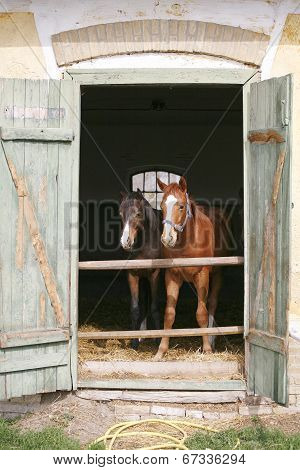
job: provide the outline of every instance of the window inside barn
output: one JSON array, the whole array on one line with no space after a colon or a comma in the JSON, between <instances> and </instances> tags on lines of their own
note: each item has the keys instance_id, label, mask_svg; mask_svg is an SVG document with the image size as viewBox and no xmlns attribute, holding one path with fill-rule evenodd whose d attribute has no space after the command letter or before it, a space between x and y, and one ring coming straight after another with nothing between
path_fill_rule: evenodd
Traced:
<instances>
[{"instance_id":1,"label":"window inside barn","mask_svg":"<svg viewBox=\"0 0 300 470\"><path fill-rule=\"evenodd\" d=\"M160 205L162 200L162 192L157 184L157 178L158 178L165 183L168 184L179 181L181 175L176 174L171 172L163 171L146 171L148 172L143 172L132 175L131 180L131 190L136 192L139 188L145 197L154 209L160 209Z\"/></svg>"}]
</instances>

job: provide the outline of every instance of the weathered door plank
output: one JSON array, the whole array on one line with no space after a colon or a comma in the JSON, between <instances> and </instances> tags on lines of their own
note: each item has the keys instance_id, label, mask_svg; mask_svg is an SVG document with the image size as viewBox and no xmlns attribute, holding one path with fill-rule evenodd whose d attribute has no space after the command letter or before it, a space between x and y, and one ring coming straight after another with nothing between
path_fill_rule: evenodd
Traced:
<instances>
[{"instance_id":1,"label":"weathered door plank","mask_svg":"<svg viewBox=\"0 0 300 470\"><path fill-rule=\"evenodd\" d=\"M5 333L0 334L0 348L4 349L17 347L22 346L36 345L41 344L52 343L65 342L69 340L69 329L58 328L51 330L36 330L23 332Z\"/></svg>"},{"instance_id":2,"label":"weathered door plank","mask_svg":"<svg viewBox=\"0 0 300 470\"><path fill-rule=\"evenodd\" d=\"M57 269L57 282L61 289L60 295L61 297L66 323L70 324L70 275L71 257L72 251L70 245L70 239L65 234L69 234L71 218L70 208L72 199L71 188L72 183L71 179L72 171L72 147L67 143L62 142L59 146L58 199L57 211L58 209ZM60 127L69 128L74 124L75 119L73 114L74 92L73 86L70 86L70 81L61 80L60 83L60 108L66 111L60 114ZM59 389L72 389L70 364L67 366L57 369L57 385ZM63 345L57 345L57 353L65 350ZM70 355L70 349L66 353Z\"/></svg>"},{"instance_id":3,"label":"weathered door plank","mask_svg":"<svg viewBox=\"0 0 300 470\"><path fill-rule=\"evenodd\" d=\"M32 241L32 234L27 228L24 231L24 242L27 259L24 267L23 300L24 304L23 313L23 326L25 330L28 329L38 328L37 322L40 303L39 300L40 292L45 292L44 284L41 273L38 267L35 250ZM24 179L29 195L24 202L24 215L30 224L30 216L32 219L32 213L36 208L38 200L38 186L40 181L40 177L41 168L38 161L36 161L36 156L39 155L40 147L38 142L25 141L25 156ZM25 103L25 108L35 108L39 109L40 103L40 80L26 80ZM30 395L37 392L37 370L30 370L23 374L23 393ZM39 127L40 116L37 113L31 120L25 113L25 128ZM30 350L34 356L37 351L35 346L31 347L22 347L24 356L29 355ZM31 199L28 205L28 197Z\"/></svg>"},{"instance_id":4,"label":"weathered door plank","mask_svg":"<svg viewBox=\"0 0 300 470\"><path fill-rule=\"evenodd\" d=\"M12 248L14 252L12 261L14 266L11 271L12 277L12 293L11 314L12 318L11 327L11 331L17 331L20 325L23 321L23 300L22 296L23 286L23 270L25 259L24 244L23 240L24 230L24 197L18 197L15 188L12 192L12 210L11 221L13 229L13 233ZM23 142L17 142L14 144L7 142L9 151L11 152L15 167L22 177L24 176L25 154L25 147ZM13 104L23 110L25 107L25 81L20 79L13 79ZM23 382L22 374L17 372L10 374L10 388L14 390L17 395L22 394ZM13 118L13 126L17 129L23 129L25 124L24 116L24 112ZM23 351L10 351L10 361L22 359Z\"/></svg>"},{"instance_id":5,"label":"weathered door plank","mask_svg":"<svg viewBox=\"0 0 300 470\"><path fill-rule=\"evenodd\" d=\"M11 373L15 371L28 371L22 376L29 377L33 372L36 376L37 372L37 369L54 366L58 366L62 367L70 361L65 353L41 354L33 357L30 353L25 353L21 359L17 359L12 362L10 359L6 361L0 361L0 373ZM35 383L31 385L32 387ZM29 352L30 350L26 350Z\"/></svg>"},{"instance_id":6,"label":"weathered door plank","mask_svg":"<svg viewBox=\"0 0 300 470\"><path fill-rule=\"evenodd\" d=\"M3 153L2 147L0 147L0 176L1 180L0 189L0 200L6 203L2 204L0 214L2 223L0 225L0 273L1 277L0 281L1 297L0 327L2 332L11 330L11 317L12 313L11 308L13 291L10 287L12 284L12 272L11 265L13 257L13 245L14 241L13 230L13 224L7 223L12 217L14 191L13 183L10 176ZM5 107L13 105L13 80L2 79L0 82L0 120L3 121L5 117L4 113ZM6 392L11 389L11 384L12 374L6 377L0 375L0 399L6 399ZM0 350L0 361L12 359L12 353L7 351ZM8 123L12 125L12 118L8 118Z\"/></svg>"},{"instance_id":7,"label":"weathered door plank","mask_svg":"<svg viewBox=\"0 0 300 470\"><path fill-rule=\"evenodd\" d=\"M52 268L56 280L57 278L57 237L58 215L57 211L58 191L58 170L59 142L49 142L47 146L48 151L47 174L47 186L52 189L47 191L47 204L48 208L46 221L47 227L46 241L48 258ZM59 128L60 124L59 120L60 108L60 83L55 80L49 80L48 108L57 109L58 113L47 116L47 123L48 127ZM47 390L55 391L57 388L57 369L54 367L45 369L45 385ZM57 320L54 314L49 297L46 298L47 312L52 312L46 316L46 328L57 328ZM49 346L48 350L50 354L57 352L57 345Z\"/></svg>"},{"instance_id":8,"label":"weathered door plank","mask_svg":"<svg viewBox=\"0 0 300 470\"><path fill-rule=\"evenodd\" d=\"M50 128L44 127L40 129L34 128L28 128L20 129L4 127L0 127L0 137L5 141L13 141L17 140L26 141L50 141L69 142L73 141L74 137L74 133L73 129L68 129ZM45 96L41 89L40 100L44 96L46 99L48 96L48 92ZM40 123L43 123L42 119L46 119L46 115L43 112ZM41 84L41 88L46 85Z\"/></svg>"}]
</instances>

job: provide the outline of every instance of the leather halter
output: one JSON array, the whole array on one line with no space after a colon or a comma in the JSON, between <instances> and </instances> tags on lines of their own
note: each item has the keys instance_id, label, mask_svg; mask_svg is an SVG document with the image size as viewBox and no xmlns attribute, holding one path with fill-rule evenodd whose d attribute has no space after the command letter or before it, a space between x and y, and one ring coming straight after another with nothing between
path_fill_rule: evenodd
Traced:
<instances>
[{"instance_id":1,"label":"leather halter","mask_svg":"<svg viewBox=\"0 0 300 470\"><path fill-rule=\"evenodd\" d=\"M181 232L183 231L188 219L191 218L192 218L192 214L190 204L189 198L187 192L186 194L186 201L187 199L186 208L186 216L184 222L181 224L176 224L170 220L165 219L161 222L164 224L168 224L172 226L175 230Z\"/></svg>"}]
</instances>

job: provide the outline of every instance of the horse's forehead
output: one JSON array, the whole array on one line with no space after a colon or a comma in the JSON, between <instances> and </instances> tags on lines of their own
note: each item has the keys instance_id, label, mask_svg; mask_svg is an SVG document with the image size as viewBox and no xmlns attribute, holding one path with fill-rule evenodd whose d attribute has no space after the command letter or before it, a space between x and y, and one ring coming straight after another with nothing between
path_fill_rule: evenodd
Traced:
<instances>
[{"instance_id":1,"label":"horse's forehead","mask_svg":"<svg viewBox=\"0 0 300 470\"><path fill-rule=\"evenodd\" d=\"M167 205L167 201L169 201L169 204L174 204L174 202L183 202L184 204L185 198L185 194L178 188L173 184L172 185L169 192L168 190L164 195L164 201Z\"/></svg>"},{"instance_id":2,"label":"horse's forehead","mask_svg":"<svg viewBox=\"0 0 300 470\"><path fill-rule=\"evenodd\" d=\"M143 205L143 200L141 199L133 199L131 202L131 207L141 208Z\"/></svg>"},{"instance_id":3,"label":"horse's forehead","mask_svg":"<svg viewBox=\"0 0 300 470\"><path fill-rule=\"evenodd\" d=\"M125 201L123 201L122 205L122 209L125 211L127 211L133 208L140 208L143 204L142 200L134 199L128 199Z\"/></svg>"},{"instance_id":4,"label":"horse's forehead","mask_svg":"<svg viewBox=\"0 0 300 470\"><path fill-rule=\"evenodd\" d=\"M165 202L167 206L170 206L177 202L177 198L172 194L170 194L166 197Z\"/></svg>"}]
</instances>

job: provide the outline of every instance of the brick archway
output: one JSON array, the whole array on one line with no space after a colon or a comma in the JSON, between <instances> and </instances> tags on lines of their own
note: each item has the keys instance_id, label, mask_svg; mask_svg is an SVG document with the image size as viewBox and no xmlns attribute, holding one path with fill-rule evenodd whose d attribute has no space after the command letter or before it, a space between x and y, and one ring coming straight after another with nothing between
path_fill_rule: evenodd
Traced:
<instances>
[{"instance_id":1,"label":"brick archway","mask_svg":"<svg viewBox=\"0 0 300 470\"><path fill-rule=\"evenodd\" d=\"M55 55L58 66L64 66L90 59L115 55L151 52L168 53L166 52L201 54L233 60L258 67L264 58L270 37L264 34L231 26L188 20L137 20L135 21L121 22L95 25L78 29L62 32L52 36L52 42Z\"/></svg>"}]
</instances>

